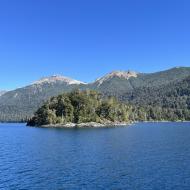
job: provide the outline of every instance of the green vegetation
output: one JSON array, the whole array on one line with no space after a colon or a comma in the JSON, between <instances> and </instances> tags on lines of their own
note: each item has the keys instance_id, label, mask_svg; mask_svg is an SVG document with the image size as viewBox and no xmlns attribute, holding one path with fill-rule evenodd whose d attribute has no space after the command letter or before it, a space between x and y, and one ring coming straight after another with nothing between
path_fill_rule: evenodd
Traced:
<instances>
[{"instance_id":1,"label":"green vegetation","mask_svg":"<svg viewBox=\"0 0 190 190\"><path fill-rule=\"evenodd\" d=\"M72 122L73 123L80 123L95 122L99 123L116 122L129 122L129 117L127 111L131 108L126 105L119 103L115 98L111 97L105 99L104 100L100 94L94 91L90 90L82 91L76 90L72 92L60 95L57 97L53 97L37 110L33 118L29 120L28 125L33 126L37 125L37 126L41 125L56 124L64 124Z\"/></svg>"},{"instance_id":2,"label":"green vegetation","mask_svg":"<svg viewBox=\"0 0 190 190\"><path fill-rule=\"evenodd\" d=\"M163 85L159 87L139 88L135 90L131 93L127 93L123 96L119 98L125 102L129 101L128 102L138 108L138 112L142 112L146 113L146 118L143 118L143 120L159 120L157 121L163 120L176 121L180 120L184 121L186 120L190 121L190 77L187 77L187 78L179 82L174 82L167 85ZM137 121L139 118L136 117Z\"/></svg>"},{"instance_id":3,"label":"green vegetation","mask_svg":"<svg viewBox=\"0 0 190 190\"><path fill-rule=\"evenodd\" d=\"M175 82L165 85L158 87L139 88L131 92L127 93L122 96L118 97L120 101L117 101L116 98L110 96L108 97L99 93L95 91L89 90L82 91L78 90L68 93L63 94L52 98L39 108L32 119L27 123L30 125L64 124L70 122L77 123L98 122L96 123L117 122L146 121L180 121L190 120L190 77L187 78L179 82Z\"/></svg>"},{"instance_id":4,"label":"green vegetation","mask_svg":"<svg viewBox=\"0 0 190 190\"><path fill-rule=\"evenodd\" d=\"M131 121L150 121L159 120L157 121L166 120L172 121L185 120L190 120L190 68L186 67L182 67L178 68L175 68L165 71L149 74L138 74L138 77L132 77L128 79L116 76L104 81L101 85L97 82L86 84L69 84L62 81L56 81L52 83L47 83L35 84L22 88L7 92L0 97L0 122L15 122L26 121L33 116L34 112L45 104L49 104L52 100L48 101L51 97L55 97L60 94L72 92L73 90L78 89L86 91L87 89L94 90L102 94L100 102L104 99L109 99L109 97L115 97L125 108L126 117ZM73 103L73 101L69 96L69 101L72 100L71 107L66 109L74 109L73 114L70 121L77 122L81 120L86 121L80 117L77 120L76 107ZM62 113L58 111L54 114L58 120L62 122ZM62 110L60 103L58 109ZM55 111L51 107L49 111ZM64 118L66 123L69 120ZM99 115L98 111L96 111L96 115ZM53 116L54 112L51 113ZM81 110L79 114L81 114Z\"/></svg>"},{"instance_id":5,"label":"green vegetation","mask_svg":"<svg viewBox=\"0 0 190 190\"><path fill-rule=\"evenodd\" d=\"M0 97L0 121L13 122L28 121L25 119L32 117L33 113L49 99L54 96L56 96L63 93L64 92L68 92L80 87L80 85L76 86L77 85L68 85L60 81L58 81L54 83L35 84L22 88L17 89L12 91L10 91Z\"/></svg>"}]
</instances>

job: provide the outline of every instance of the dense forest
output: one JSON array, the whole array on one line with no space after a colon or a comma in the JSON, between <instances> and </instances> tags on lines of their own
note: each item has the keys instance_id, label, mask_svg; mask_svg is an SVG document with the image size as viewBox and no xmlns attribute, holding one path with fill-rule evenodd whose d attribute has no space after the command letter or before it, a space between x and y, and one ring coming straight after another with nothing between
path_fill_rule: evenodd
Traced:
<instances>
[{"instance_id":1,"label":"dense forest","mask_svg":"<svg viewBox=\"0 0 190 190\"><path fill-rule=\"evenodd\" d=\"M139 88L130 93L127 93L120 97L120 100L126 102L130 102L130 104L135 106L136 108L137 106L139 110L144 109L148 116L148 118L144 118L143 120L169 120L173 121L182 120L190 120L190 77L187 77L187 78L179 82L174 82L167 85L163 85L158 87L150 88L152 87L146 88Z\"/></svg>"},{"instance_id":2,"label":"dense forest","mask_svg":"<svg viewBox=\"0 0 190 190\"><path fill-rule=\"evenodd\" d=\"M95 122L100 123L121 122L129 122L128 110L131 108L126 105L118 102L114 97L110 97L103 100L101 94L91 90L79 91L81 90L75 90L75 91L68 93L63 94L56 97L53 97L37 110L33 118L28 121L28 125L32 126L37 125L57 124L76 123L80 123Z\"/></svg>"}]
</instances>

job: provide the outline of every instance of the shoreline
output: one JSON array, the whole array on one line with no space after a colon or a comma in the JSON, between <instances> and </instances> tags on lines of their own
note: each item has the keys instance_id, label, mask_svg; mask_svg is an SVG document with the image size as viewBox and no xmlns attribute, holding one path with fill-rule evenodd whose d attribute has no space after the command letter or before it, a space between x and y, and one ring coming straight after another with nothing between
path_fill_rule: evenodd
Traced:
<instances>
[{"instance_id":1,"label":"shoreline","mask_svg":"<svg viewBox=\"0 0 190 190\"><path fill-rule=\"evenodd\" d=\"M48 128L108 128L115 127L124 126L128 126L134 123L132 122L124 122L118 123L120 122L107 123L101 124L103 123L89 122L87 123L82 123L78 124L74 123L60 124L51 124L47 125L35 126L30 126L28 127L33 127Z\"/></svg>"},{"instance_id":2,"label":"shoreline","mask_svg":"<svg viewBox=\"0 0 190 190\"><path fill-rule=\"evenodd\" d=\"M167 123L169 122L176 123L181 122L183 123L188 122L186 123L190 122L190 121L170 121L165 120L161 121L141 121L125 122L117 122L107 123L101 124L103 123L90 122L77 124L75 123L59 124L50 124L46 125L32 126L27 126L30 127L47 128L110 128L126 126L128 127L134 124L141 123L165 123L163 122Z\"/></svg>"},{"instance_id":3,"label":"shoreline","mask_svg":"<svg viewBox=\"0 0 190 190\"><path fill-rule=\"evenodd\" d=\"M162 121L156 120L155 121L153 120L151 121L138 121L134 123L138 123L140 122L145 123L160 123L158 122L162 123L167 122L165 123L172 122L174 123L183 122L181 123L186 122L190 122L190 121L186 120L178 120L174 121L166 120L160 120Z\"/></svg>"}]
</instances>

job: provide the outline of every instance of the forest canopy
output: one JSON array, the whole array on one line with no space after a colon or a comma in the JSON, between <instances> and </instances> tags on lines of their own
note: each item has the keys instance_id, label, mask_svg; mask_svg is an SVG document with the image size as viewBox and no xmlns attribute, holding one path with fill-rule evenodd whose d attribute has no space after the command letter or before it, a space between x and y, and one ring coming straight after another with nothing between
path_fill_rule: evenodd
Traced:
<instances>
[{"instance_id":1,"label":"forest canopy","mask_svg":"<svg viewBox=\"0 0 190 190\"><path fill-rule=\"evenodd\" d=\"M56 97L53 97L35 112L34 117L28 121L28 125L32 126L36 126L52 124L58 124L75 123L79 124L80 123L95 122L99 123L114 122L128 122L130 119L128 114L130 107L117 101L114 97L102 98L102 95L100 93L90 90L81 91L76 89L75 91L68 93L63 94Z\"/></svg>"}]
</instances>

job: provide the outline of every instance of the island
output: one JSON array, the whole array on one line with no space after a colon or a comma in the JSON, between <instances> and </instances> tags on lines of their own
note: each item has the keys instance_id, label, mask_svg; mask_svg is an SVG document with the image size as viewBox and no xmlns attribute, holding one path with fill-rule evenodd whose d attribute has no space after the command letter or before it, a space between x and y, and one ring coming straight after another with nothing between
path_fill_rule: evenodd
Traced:
<instances>
[{"instance_id":1,"label":"island","mask_svg":"<svg viewBox=\"0 0 190 190\"><path fill-rule=\"evenodd\" d=\"M32 118L28 120L27 124L28 126L43 127L65 128L84 127L112 127L116 126L127 125L131 123L128 112L130 108L127 104L124 104L118 101L113 97L104 97L99 93L95 91L91 90L83 90L85 91L78 90L74 90L74 91L67 93L62 94L56 97L52 97L51 99L46 102L37 110Z\"/></svg>"}]
</instances>

